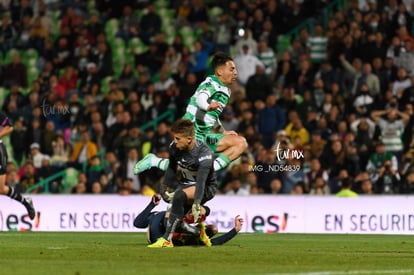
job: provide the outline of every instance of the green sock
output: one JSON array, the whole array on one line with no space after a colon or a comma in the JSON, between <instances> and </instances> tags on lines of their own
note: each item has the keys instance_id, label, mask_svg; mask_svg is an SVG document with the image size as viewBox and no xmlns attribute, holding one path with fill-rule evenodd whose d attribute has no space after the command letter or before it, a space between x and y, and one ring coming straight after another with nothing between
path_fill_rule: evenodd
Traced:
<instances>
[{"instance_id":1,"label":"green sock","mask_svg":"<svg viewBox=\"0 0 414 275\"><path fill-rule=\"evenodd\" d=\"M157 164L157 167L162 170L165 171L168 169L169 163L169 159L167 158L164 159L163 157L162 160L161 158Z\"/></svg>"},{"instance_id":2,"label":"green sock","mask_svg":"<svg viewBox=\"0 0 414 275\"><path fill-rule=\"evenodd\" d=\"M151 161L151 165L152 167L156 167L164 171L166 171L169 165L169 159L167 158L162 158L158 157L155 155L153 155L150 160Z\"/></svg>"},{"instance_id":3,"label":"green sock","mask_svg":"<svg viewBox=\"0 0 414 275\"><path fill-rule=\"evenodd\" d=\"M214 161L214 170L217 171L218 171L228 166L231 162L231 161L228 157L228 156L223 153L220 153L216 159Z\"/></svg>"}]
</instances>

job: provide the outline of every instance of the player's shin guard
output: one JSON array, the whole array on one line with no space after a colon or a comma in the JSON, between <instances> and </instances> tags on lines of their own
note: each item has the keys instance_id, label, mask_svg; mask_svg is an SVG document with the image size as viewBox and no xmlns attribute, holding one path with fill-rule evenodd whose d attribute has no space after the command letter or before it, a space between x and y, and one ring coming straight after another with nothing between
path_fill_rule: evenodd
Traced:
<instances>
[{"instance_id":1,"label":"player's shin guard","mask_svg":"<svg viewBox=\"0 0 414 275\"><path fill-rule=\"evenodd\" d=\"M231 162L231 161L228 157L228 156L223 153L220 153L214 161L213 166L215 171L218 171L228 166Z\"/></svg>"},{"instance_id":2,"label":"player's shin guard","mask_svg":"<svg viewBox=\"0 0 414 275\"><path fill-rule=\"evenodd\" d=\"M9 197L23 204L27 210L29 215L30 219L34 219L36 214L35 209L34 210L32 199L28 197L26 198L23 197L14 187L10 186L9 185L9 190L7 194Z\"/></svg>"},{"instance_id":3,"label":"player's shin guard","mask_svg":"<svg viewBox=\"0 0 414 275\"><path fill-rule=\"evenodd\" d=\"M24 200L22 196L14 187L10 186L9 187L9 191L7 195L8 196L13 199L19 202L23 203Z\"/></svg>"}]
</instances>

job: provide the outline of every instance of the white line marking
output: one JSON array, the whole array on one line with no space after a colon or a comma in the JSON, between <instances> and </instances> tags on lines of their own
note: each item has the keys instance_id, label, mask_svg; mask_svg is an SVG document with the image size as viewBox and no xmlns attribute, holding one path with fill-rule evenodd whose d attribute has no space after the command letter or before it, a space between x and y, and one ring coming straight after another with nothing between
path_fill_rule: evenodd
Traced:
<instances>
[{"instance_id":1,"label":"white line marking","mask_svg":"<svg viewBox=\"0 0 414 275\"><path fill-rule=\"evenodd\" d=\"M273 275L326 275L346 275L365 274L394 274L401 273L399 274L406 273L410 273L414 272L414 270L410 269L406 269L408 270L364 270L344 271L331 271L311 272L291 273L276 273Z\"/></svg>"},{"instance_id":2,"label":"white line marking","mask_svg":"<svg viewBox=\"0 0 414 275\"><path fill-rule=\"evenodd\" d=\"M47 247L47 249L54 250L63 250L69 248L67 247Z\"/></svg>"}]
</instances>

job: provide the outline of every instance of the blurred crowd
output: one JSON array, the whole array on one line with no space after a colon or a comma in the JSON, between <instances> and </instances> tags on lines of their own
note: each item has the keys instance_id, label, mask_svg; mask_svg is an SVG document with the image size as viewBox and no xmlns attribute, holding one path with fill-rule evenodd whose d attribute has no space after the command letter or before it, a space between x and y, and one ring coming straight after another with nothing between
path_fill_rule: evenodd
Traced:
<instances>
[{"instance_id":1,"label":"blurred crowd","mask_svg":"<svg viewBox=\"0 0 414 275\"><path fill-rule=\"evenodd\" d=\"M344 9L333 12L326 22L321 20L324 8L332 1L315 0L207 1L198 0L148 1L87 1L20 0L16 1L0 1L1 24L0 35L2 58L0 81L4 98L2 108L14 121L15 129L10 137L11 153L7 183L19 187L21 191L45 192L44 186L29 190L35 183L68 168L74 169L76 178L68 190L73 193L107 193L152 195L158 188L164 172L154 168L137 176L133 174L133 166L149 151L166 158L171 137L169 130L170 120L160 121L155 129L141 130L142 126L169 110L176 118L183 115L188 100L198 85L211 70L209 64L210 56L216 51L226 51L233 57L238 70L238 80L232 87L231 104L224 109L222 120L225 129L234 130L246 137L250 148L227 169L219 172L219 193L237 195L260 194L335 194L347 185L358 194L404 194L414 192L413 126L414 74L413 1L379 0L351 1ZM284 49L277 48L279 37L309 17L314 17L312 28L304 27L297 36L288 37L289 42ZM47 187L48 192L63 193L64 176L51 181Z\"/></svg>"}]
</instances>

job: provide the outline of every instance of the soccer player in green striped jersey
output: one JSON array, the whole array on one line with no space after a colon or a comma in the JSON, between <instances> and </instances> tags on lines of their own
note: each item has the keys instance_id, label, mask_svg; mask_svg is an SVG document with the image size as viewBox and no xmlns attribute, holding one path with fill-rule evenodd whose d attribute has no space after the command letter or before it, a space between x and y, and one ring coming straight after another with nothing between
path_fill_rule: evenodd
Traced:
<instances>
[{"instance_id":1,"label":"soccer player in green striped jersey","mask_svg":"<svg viewBox=\"0 0 414 275\"><path fill-rule=\"evenodd\" d=\"M218 52L213 56L212 63L214 74L207 77L199 86L189 101L184 118L191 120L195 124L196 138L206 143L218 155L214 161L214 170L217 171L225 167L240 156L247 147L247 143L244 137L240 136L234 131L227 131L223 128L219 118L224 108L228 103L231 93L230 86L237 78L237 69L231 57L222 52ZM169 160L160 158L153 154L148 154L140 161L135 166L134 173L138 174L153 167L157 167L165 171L168 168Z\"/></svg>"}]
</instances>

